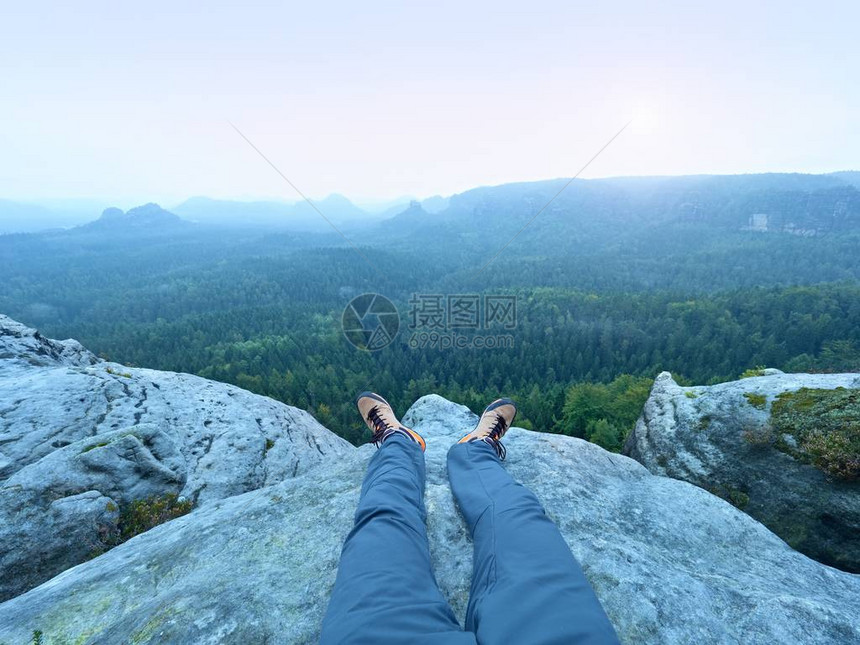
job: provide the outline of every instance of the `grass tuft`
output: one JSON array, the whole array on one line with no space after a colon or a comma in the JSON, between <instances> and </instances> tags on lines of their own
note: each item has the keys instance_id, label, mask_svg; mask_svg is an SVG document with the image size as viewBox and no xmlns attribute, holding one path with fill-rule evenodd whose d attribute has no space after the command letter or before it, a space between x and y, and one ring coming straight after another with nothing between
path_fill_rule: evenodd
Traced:
<instances>
[{"instance_id":1,"label":"grass tuft","mask_svg":"<svg viewBox=\"0 0 860 645\"><path fill-rule=\"evenodd\" d=\"M759 409L765 409L767 400L765 395L750 393L744 393L744 396L751 405Z\"/></svg>"}]
</instances>

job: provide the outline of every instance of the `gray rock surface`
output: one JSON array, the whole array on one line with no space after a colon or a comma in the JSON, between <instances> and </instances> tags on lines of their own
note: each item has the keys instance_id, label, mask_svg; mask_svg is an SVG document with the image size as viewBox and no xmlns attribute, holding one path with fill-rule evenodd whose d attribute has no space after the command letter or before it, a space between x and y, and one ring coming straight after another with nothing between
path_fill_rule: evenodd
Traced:
<instances>
[{"instance_id":1,"label":"gray rock surface","mask_svg":"<svg viewBox=\"0 0 860 645\"><path fill-rule=\"evenodd\" d=\"M304 473L327 458L352 453L353 447L320 425L310 414L240 389L190 375L131 368L100 360L75 341L55 341L0 315L0 601L16 595L89 558L104 549L106 537L117 528L118 508L134 500L171 493L186 497L201 509L211 502L267 486Z\"/></svg>"},{"instance_id":2,"label":"gray rock surface","mask_svg":"<svg viewBox=\"0 0 860 645\"><path fill-rule=\"evenodd\" d=\"M625 643L844 643L860 641L859 577L827 567L797 553L758 522L717 497L686 482L652 475L636 461L574 438L532 432L514 428L506 440L510 473L535 491L571 546ZM26 642L34 628L42 630L51 643L315 643L336 573L341 545L350 529L366 465L376 448L367 445L340 453L328 452L315 468L257 490L211 502L182 517L155 528L0 605L0 642ZM473 426L477 418L467 409L432 394L417 401L403 419L426 436L428 533L438 583L462 623L471 575L471 544L447 482L444 459L449 446Z\"/></svg>"},{"instance_id":3,"label":"gray rock surface","mask_svg":"<svg viewBox=\"0 0 860 645\"><path fill-rule=\"evenodd\" d=\"M638 460L653 473L685 480L726 498L760 521L798 550L820 561L853 572L860 572L860 483L834 480L815 467L797 460L785 452L749 439L768 431L771 404L781 393L804 389L860 388L860 374L788 374L775 370L766 370L764 375L711 386L680 387L667 371L658 376L639 420L625 446L624 453ZM746 395L766 397L764 407L754 406Z\"/></svg>"},{"instance_id":4,"label":"gray rock surface","mask_svg":"<svg viewBox=\"0 0 860 645\"><path fill-rule=\"evenodd\" d=\"M56 365L83 366L98 363L100 359L87 350L76 340L57 341L45 338L37 330L29 328L22 324L0 313L0 360L16 360L33 366Z\"/></svg>"}]
</instances>

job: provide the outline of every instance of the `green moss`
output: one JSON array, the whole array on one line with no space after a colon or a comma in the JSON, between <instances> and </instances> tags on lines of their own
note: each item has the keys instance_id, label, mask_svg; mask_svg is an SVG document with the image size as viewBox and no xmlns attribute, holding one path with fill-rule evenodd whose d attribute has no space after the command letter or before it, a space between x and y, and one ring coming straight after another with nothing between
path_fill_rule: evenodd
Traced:
<instances>
[{"instance_id":1,"label":"green moss","mask_svg":"<svg viewBox=\"0 0 860 645\"><path fill-rule=\"evenodd\" d=\"M702 431L706 431L710 427L712 420L711 416L705 415L699 421L697 425L697 430Z\"/></svg>"},{"instance_id":2,"label":"green moss","mask_svg":"<svg viewBox=\"0 0 860 645\"><path fill-rule=\"evenodd\" d=\"M830 390L803 388L797 391L781 394L773 404L771 412L773 426L779 433L790 435L795 438L796 448L784 441L778 443L777 447L797 458L808 462L832 476L844 480L852 481L860 478L860 390L840 388Z\"/></svg>"},{"instance_id":3,"label":"green moss","mask_svg":"<svg viewBox=\"0 0 860 645\"><path fill-rule=\"evenodd\" d=\"M736 507L741 510L742 510L748 505L749 501L749 495L740 490L729 489L728 497L730 502Z\"/></svg>"},{"instance_id":4,"label":"green moss","mask_svg":"<svg viewBox=\"0 0 860 645\"><path fill-rule=\"evenodd\" d=\"M271 439L267 438L266 440L265 447L265 451L267 452L273 448L275 444L275 441Z\"/></svg>"},{"instance_id":5,"label":"green moss","mask_svg":"<svg viewBox=\"0 0 860 645\"><path fill-rule=\"evenodd\" d=\"M695 399L698 395L694 392L690 390L686 390L684 393L687 398L691 399Z\"/></svg>"},{"instance_id":6,"label":"green moss","mask_svg":"<svg viewBox=\"0 0 860 645\"><path fill-rule=\"evenodd\" d=\"M748 369L743 372L740 376L741 379L753 377L763 376L766 368L763 366L757 366L754 368Z\"/></svg>"},{"instance_id":7,"label":"green moss","mask_svg":"<svg viewBox=\"0 0 860 645\"><path fill-rule=\"evenodd\" d=\"M32 641L32 645L43 645L43 632L37 629L33 631Z\"/></svg>"},{"instance_id":8,"label":"green moss","mask_svg":"<svg viewBox=\"0 0 860 645\"><path fill-rule=\"evenodd\" d=\"M110 442L101 442L96 444L95 444L85 447L81 452L81 454L88 452L97 448L108 446Z\"/></svg>"},{"instance_id":9,"label":"green moss","mask_svg":"<svg viewBox=\"0 0 860 645\"><path fill-rule=\"evenodd\" d=\"M732 488L728 486L718 483L702 484L702 488L712 494L730 503L737 508L741 510L745 509L749 502L749 498L748 494L741 490Z\"/></svg>"},{"instance_id":10,"label":"green moss","mask_svg":"<svg viewBox=\"0 0 860 645\"><path fill-rule=\"evenodd\" d=\"M749 393L744 393L744 396L751 405L759 409L765 409L767 400L765 395L751 393L747 392Z\"/></svg>"},{"instance_id":11,"label":"green moss","mask_svg":"<svg viewBox=\"0 0 860 645\"><path fill-rule=\"evenodd\" d=\"M134 437L142 442L144 442L134 429L132 429L119 435L112 436L109 440L101 442L88 446L81 451L81 454L88 452L92 450L110 445L110 443L120 440L127 437Z\"/></svg>"},{"instance_id":12,"label":"green moss","mask_svg":"<svg viewBox=\"0 0 860 645\"><path fill-rule=\"evenodd\" d=\"M116 504L112 501L109 501L106 505L106 510L110 512L114 512L119 509L118 508Z\"/></svg>"},{"instance_id":13,"label":"green moss","mask_svg":"<svg viewBox=\"0 0 860 645\"><path fill-rule=\"evenodd\" d=\"M119 372L115 370L114 370L110 367L106 367L106 372L110 374L120 376L126 378L132 378L132 374L131 373L123 372Z\"/></svg>"}]
</instances>

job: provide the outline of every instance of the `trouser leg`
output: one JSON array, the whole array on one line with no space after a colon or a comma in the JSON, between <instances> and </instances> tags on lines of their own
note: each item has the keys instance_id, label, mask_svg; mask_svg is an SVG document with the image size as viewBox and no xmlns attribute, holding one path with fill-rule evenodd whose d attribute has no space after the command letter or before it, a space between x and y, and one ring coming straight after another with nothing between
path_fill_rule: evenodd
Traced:
<instances>
[{"instance_id":1,"label":"trouser leg","mask_svg":"<svg viewBox=\"0 0 860 645\"><path fill-rule=\"evenodd\" d=\"M426 512L423 499L425 476L424 456L417 444L398 434L386 440L370 461L363 485L353 527L344 544L336 580L322 628L321 643L475 643L474 636L462 630L437 585L431 566L426 527Z\"/></svg>"},{"instance_id":2,"label":"trouser leg","mask_svg":"<svg viewBox=\"0 0 860 645\"><path fill-rule=\"evenodd\" d=\"M476 633L478 642L485 645L539 643L618 643L616 634L594 592L555 524L547 517L542 506L533 493L510 477L492 447L482 440L453 445L448 454L448 473L454 495L466 521L474 543L474 570L465 628Z\"/></svg>"}]
</instances>

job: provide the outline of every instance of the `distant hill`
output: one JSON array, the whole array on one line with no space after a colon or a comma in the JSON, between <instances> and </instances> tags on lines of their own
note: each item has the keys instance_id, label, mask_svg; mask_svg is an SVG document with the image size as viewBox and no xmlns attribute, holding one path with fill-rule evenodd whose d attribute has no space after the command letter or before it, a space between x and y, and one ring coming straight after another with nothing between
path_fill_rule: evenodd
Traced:
<instances>
[{"instance_id":1,"label":"distant hill","mask_svg":"<svg viewBox=\"0 0 860 645\"><path fill-rule=\"evenodd\" d=\"M432 220L432 215L425 210L420 201L414 200L409 205L396 215L385 221L385 226L387 231L396 230L410 231L416 226L426 226L428 222Z\"/></svg>"},{"instance_id":2,"label":"distant hill","mask_svg":"<svg viewBox=\"0 0 860 645\"><path fill-rule=\"evenodd\" d=\"M290 230L314 232L327 232L331 230L330 226L319 213L336 225L372 219L372 215L355 205L347 198L333 193L324 199L313 202L319 212L306 202L301 201L294 204L274 201L253 201L249 202L213 199L205 197L194 197L184 202L173 209L176 213L189 220L203 224L232 227L272 227Z\"/></svg>"},{"instance_id":3,"label":"distant hill","mask_svg":"<svg viewBox=\"0 0 860 645\"><path fill-rule=\"evenodd\" d=\"M265 224L270 224L286 218L291 208L290 204L272 201L259 201L247 202L211 199L206 197L198 196L189 199L173 208L174 212L191 221L208 224L225 225L248 224L254 225Z\"/></svg>"},{"instance_id":4,"label":"distant hill","mask_svg":"<svg viewBox=\"0 0 860 645\"><path fill-rule=\"evenodd\" d=\"M191 224L171 212L166 210L153 202L125 211L115 207L105 209L100 217L94 221L71 230L70 233L111 232L122 233L126 232L138 235L142 233L155 234L174 231L178 228L183 228Z\"/></svg>"},{"instance_id":5,"label":"distant hill","mask_svg":"<svg viewBox=\"0 0 860 645\"><path fill-rule=\"evenodd\" d=\"M382 219L395 215L408 207L410 203L416 199L413 195L403 195L393 199L383 200L361 201L356 202L356 205L369 213L377 216Z\"/></svg>"},{"instance_id":6,"label":"distant hill","mask_svg":"<svg viewBox=\"0 0 860 645\"><path fill-rule=\"evenodd\" d=\"M415 198L405 197L395 200L384 208L372 211L378 214L380 219L388 219L397 215L410 208L415 203L419 203L426 212L432 214L439 213L449 206L449 198L436 195L423 200L419 200Z\"/></svg>"},{"instance_id":7,"label":"distant hill","mask_svg":"<svg viewBox=\"0 0 860 645\"><path fill-rule=\"evenodd\" d=\"M421 207L429 213L433 214L438 213L446 209L449 204L450 198L437 195L421 200Z\"/></svg>"},{"instance_id":8,"label":"distant hill","mask_svg":"<svg viewBox=\"0 0 860 645\"><path fill-rule=\"evenodd\" d=\"M740 232L779 233L812 236L860 229L860 191L849 181L853 176L844 173L839 175L773 174L717 176L631 177L586 180L577 178L559 195L568 180L560 179L477 188L452 196L442 212L411 213L409 217L396 216L382 224L377 235L406 236L447 245L453 238L462 244L501 246L529 222L520 239L520 247L540 250L540 254L567 253L578 247L591 251L603 244L614 244L623 239L642 239L650 232L660 231L667 236L678 227Z\"/></svg>"}]
</instances>

